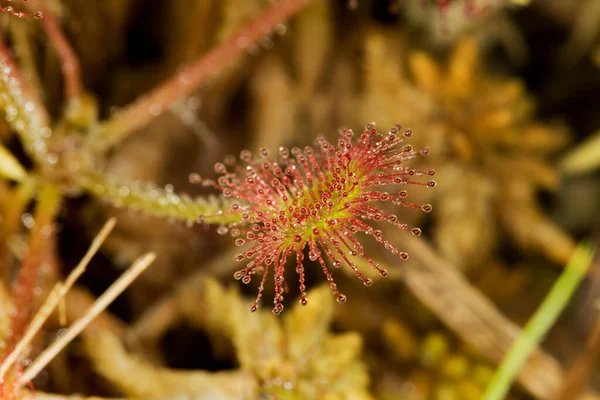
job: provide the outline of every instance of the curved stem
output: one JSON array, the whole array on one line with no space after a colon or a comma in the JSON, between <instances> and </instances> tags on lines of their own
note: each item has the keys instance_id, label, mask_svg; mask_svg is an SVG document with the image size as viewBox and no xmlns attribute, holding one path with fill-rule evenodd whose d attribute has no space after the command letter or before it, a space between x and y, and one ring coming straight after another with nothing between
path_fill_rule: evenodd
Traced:
<instances>
[{"instance_id":1,"label":"curved stem","mask_svg":"<svg viewBox=\"0 0 600 400\"><path fill-rule=\"evenodd\" d=\"M74 51L59 25L55 16L49 8L44 6L43 2L33 1L26 2L30 10L40 10L44 16L41 20L43 28L47 34L50 41L54 47L58 55L62 72L64 77L64 94L67 99L79 95L82 89L80 66L79 61Z\"/></svg>"}]
</instances>

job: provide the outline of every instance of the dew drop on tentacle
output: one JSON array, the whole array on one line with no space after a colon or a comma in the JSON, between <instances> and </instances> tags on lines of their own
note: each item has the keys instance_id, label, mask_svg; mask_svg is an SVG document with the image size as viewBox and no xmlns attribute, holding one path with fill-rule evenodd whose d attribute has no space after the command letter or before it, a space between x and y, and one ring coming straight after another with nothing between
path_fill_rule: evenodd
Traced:
<instances>
[{"instance_id":1,"label":"dew drop on tentacle","mask_svg":"<svg viewBox=\"0 0 600 400\"><path fill-rule=\"evenodd\" d=\"M216 173L222 173L220 174L227 172L226 167L224 163L219 162L214 164L214 169Z\"/></svg>"},{"instance_id":2,"label":"dew drop on tentacle","mask_svg":"<svg viewBox=\"0 0 600 400\"><path fill-rule=\"evenodd\" d=\"M284 307L283 304L279 303L277 303L274 307L272 311L275 316L277 316L282 312Z\"/></svg>"},{"instance_id":3,"label":"dew drop on tentacle","mask_svg":"<svg viewBox=\"0 0 600 400\"><path fill-rule=\"evenodd\" d=\"M305 277L303 264L304 256L301 248L296 251L296 272L299 276L299 289L301 293L301 297L300 302L301 305L307 305L308 301L307 298L305 281Z\"/></svg>"},{"instance_id":4,"label":"dew drop on tentacle","mask_svg":"<svg viewBox=\"0 0 600 400\"><path fill-rule=\"evenodd\" d=\"M202 179L200 175L196 173L192 173L190 174L189 175L189 182L193 184L197 184L202 182Z\"/></svg>"},{"instance_id":5,"label":"dew drop on tentacle","mask_svg":"<svg viewBox=\"0 0 600 400\"><path fill-rule=\"evenodd\" d=\"M251 152L248 150L245 149L240 152L240 159L246 162L247 162L251 161L252 157Z\"/></svg>"}]
</instances>

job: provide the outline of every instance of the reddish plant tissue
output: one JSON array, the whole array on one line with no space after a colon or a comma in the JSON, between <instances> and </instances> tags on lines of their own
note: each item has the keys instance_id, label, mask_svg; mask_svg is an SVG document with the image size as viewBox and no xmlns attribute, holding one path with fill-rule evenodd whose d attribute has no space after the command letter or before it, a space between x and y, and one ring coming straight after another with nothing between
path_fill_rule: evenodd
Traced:
<instances>
[{"instance_id":1,"label":"reddish plant tissue","mask_svg":"<svg viewBox=\"0 0 600 400\"><path fill-rule=\"evenodd\" d=\"M434 2L437 6L441 12L445 14L449 12L449 10L453 3L459 2L459 0L436 0L432 2ZM469 14L474 12L475 8L474 2L471 0L462 0L463 6L465 11L465 13Z\"/></svg>"},{"instance_id":2,"label":"reddish plant tissue","mask_svg":"<svg viewBox=\"0 0 600 400\"><path fill-rule=\"evenodd\" d=\"M29 391L25 393L22 389L22 385L19 381L23 371L23 367L21 363L17 363L17 366L13 368L12 374L7 377L0 377L0 399L5 400L24 400L35 399L35 390L33 385L30 381L27 384ZM6 350L5 354L9 354L11 352ZM3 357L0 361L4 361Z\"/></svg>"},{"instance_id":3,"label":"reddish plant tissue","mask_svg":"<svg viewBox=\"0 0 600 400\"><path fill-rule=\"evenodd\" d=\"M386 202L430 212L431 204L417 205L406 200L407 190L386 192L396 186L416 185L434 188L435 181L423 179L434 175L434 171L423 172L404 166L407 161L428 153L428 149L417 151L403 141L413 133L396 126L384 135L376 131L374 124L368 124L357 140L350 129L341 129L337 147L322 137L317 138L315 149L307 146L304 150L280 148L280 162L275 162L266 149L260 149L259 157L253 157L247 149L241 152L242 166L232 157L215 165L216 172L222 174L214 185L228 198L234 199L230 209L222 213L239 217L240 222L218 228L221 234L231 233L237 245L250 244L250 248L236 257L237 261L247 261L246 266L233 275L247 285L255 274L261 275L258 295L250 310L255 311L261 298L269 271L274 270L275 295L273 312L277 315L283 308L285 262L291 255L295 258L301 296L300 303L307 304L304 267L304 249L308 248L308 258L320 265L338 302L344 303L347 297L339 292L328 266L326 259L336 268L348 265L365 285L371 286L372 280L364 276L352 260L360 256L383 276L387 275L386 271L370 258L357 238L359 232L373 238L401 260L407 259L409 255L393 247L369 222L386 222L417 235L421 234L420 228L411 228L396 216L384 213L376 205ZM190 178L198 183L202 179L196 175ZM210 215L200 219L210 223Z\"/></svg>"},{"instance_id":4,"label":"reddish plant tissue","mask_svg":"<svg viewBox=\"0 0 600 400\"><path fill-rule=\"evenodd\" d=\"M43 18L43 13L40 11L29 13L21 11L15 10L15 8L11 5L0 5L0 12L9 14L19 18L30 18L39 19ZM7 0L11 3L13 2L9 0ZM27 0L22 1L27 2Z\"/></svg>"},{"instance_id":5,"label":"reddish plant tissue","mask_svg":"<svg viewBox=\"0 0 600 400\"><path fill-rule=\"evenodd\" d=\"M423 8L431 7L435 7L445 16L448 14L452 6L456 4L461 5L465 15L476 15L484 11L485 7L480 7L477 5L475 0L421 0L420 2ZM390 11L394 13L399 11L403 5L404 0L392 0L390 7Z\"/></svg>"}]
</instances>

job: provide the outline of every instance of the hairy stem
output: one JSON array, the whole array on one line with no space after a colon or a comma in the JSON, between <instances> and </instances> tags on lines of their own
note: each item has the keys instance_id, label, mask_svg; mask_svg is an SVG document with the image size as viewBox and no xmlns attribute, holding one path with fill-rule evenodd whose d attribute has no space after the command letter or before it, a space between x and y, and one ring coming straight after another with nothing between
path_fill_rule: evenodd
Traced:
<instances>
[{"instance_id":1,"label":"hairy stem","mask_svg":"<svg viewBox=\"0 0 600 400\"><path fill-rule=\"evenodd\" d=\"M38 98L42 92L42 85L36 63L36 58L35 43L31 40L34 28L30 24L28 20L13 20L9 26L11 38L14 46L19 49L19 61L23 75L37 95Z\"/></svg>"},{"instance_id":2,"label":"hairy stem","mask_svg":"<svg viewBox=\"0 0 600 400\"><path fill-rule=\"evenodd\" d=\"M12 59L1 34L0 35L0 108L5 109L5 119L17 133L30 156L37 162L42 164L47 162L47 137L51 132L48 127L49 117L44 107L34 91L23 77Z\"/></svg>"},{"instance_id":3,"label":"hairy stem","mask_svg":"<svg viewBox=\"0 0 600 400\"><path fill-rule=\"evenodd\" d=\"M48 236L53 234L53 224L60 205L61 198L59 190L55 186L47 185L42 188L34 216L34 224L29 237L29 248L18 275L14 284L14 305L16 312L11 321L11 334L9 348L19 339L28 323L33 304L34 290L37 285L40 269L48 252L47 245L52 242L47 240Z\"/></svg>"},{"instance_id":4,"label":"hairy stem","mask_svg":"<svg viewBox=\"0 0 600 400\"><path fill-rule=\"evenodd\" d=\"M34 0L26 3L30 10L36 11L39 10L45 15L41 21L43 28L56 51L60 61L61 68L64 78L64 94L67 99L79 95L82 87L79 61L75 53L66 37L62 31L53 12L41 2Z\"/></svg>"},{"instance_id":5,"label":"hairy stem","mask_svg":"<svg viewBox=\"0 0 600 400\"><path fill-rule=\"evenodd\" d=\"M78 184L90 193L116 207L125 207L154 216L172 218L183 221L195 222L202 216L208 217L205 222L213 224L227 224L238 222L238 216L223 213L223 209L228 209L228 202L224 199L211 196L205 196L194 198L184 194L177 194L158 187L150 183L130 182L125 182L99 174L87 173L78 178Z\"/></svg>"},{"instance_id":6,"label":"hairy stem","mask_svg":"<svg viewBox=\"0 0 600 400\"><path fill-rule=\"evenodd\" d=\"M245 53L249 47L266 35L270 34L279 24L305 7L312 0L280 0L227 41L210 51L195 62L180 69L174 76L121 110L109 120L101 124L98 129L91 134L89 143L96 152L104 151L118 143L134 131L146 125L155 117L183 98L192 94L208 78L225 67L238 57Z\"/></svg>"}]
</instances>

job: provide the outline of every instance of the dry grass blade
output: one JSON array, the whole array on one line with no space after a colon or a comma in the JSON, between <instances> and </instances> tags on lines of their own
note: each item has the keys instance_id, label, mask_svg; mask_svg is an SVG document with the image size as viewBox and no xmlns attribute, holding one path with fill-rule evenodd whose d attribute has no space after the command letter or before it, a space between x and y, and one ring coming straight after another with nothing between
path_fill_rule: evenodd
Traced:
<instances>
[{"instance_id":1,"label":"dry grass blade","mask_svg":"<svg viewBox=\"0 0 600 400\"><path fill-rule=\"evenodd\" d=\"M77 320L93 303L96 299L92 293L83 288L74 286L67 294L64 300L66 307L66 324L59 320L60 326L65 326ZM98 316L90 325L90 327L107 330L121 337L125 335L128 325L120 319L109 312L105 312Z\"/></svg>"},{"instance_id":2,"label":"dry grass blade","mask_svg":"<svg viewBox=\"0 0 600 400\"><path fill-rule=\"evenodd\" d=\"M53 343L27 368L19 379L19 383L23 385L32 379L66 346L89 325L92 320L98 315L119 295L155 260L156 256L154 253L148 253L137 259L128 270L107 289L78 320L73 323L62 336Z\"/></svg>"},{"instance_id":3,"label":"dry grass blade","mask_svg":"<svg viewBox=\"0 0 600 400\"><path fill-rule=\"evenodd\" d=\"M14 349L4 360L0 367L0 377L4 376L8 370L22 353L40 329L59 303L64 297L72 286L85 270L91 259L95 255L102 244L115 226L116 219L111 218L104 226L94 239L89 249L77 266L67 278L64 284L60 283L56 284L37 313L35 315L22 338L16 345Z\"/></svg>"}]
</instances>

